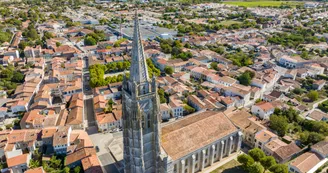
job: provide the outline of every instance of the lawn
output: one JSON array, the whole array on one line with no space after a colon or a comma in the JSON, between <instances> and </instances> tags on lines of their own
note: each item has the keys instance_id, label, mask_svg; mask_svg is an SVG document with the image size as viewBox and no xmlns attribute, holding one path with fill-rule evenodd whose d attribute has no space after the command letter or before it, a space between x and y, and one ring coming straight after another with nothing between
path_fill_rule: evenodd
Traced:
<instances>
[{"instance_id":1,"label":"lawn","mask_svg":"<svg viewBox=\"0 0 328 173\"><path fill-rule=\"evenodd\" d=\"M210 173L247 173L241 168L241 164L236 160L231 160L231 161L225 164L213 171Z\"/></svg>"},{"instance_id":2,"label":"lawn","mask_svg":"<svg viewBox=\"0 0 328 173\"><path fill-rule=\"evenodd\" d=\"M229 20L225 20L227 21L223 21L219 23L225 26L229 26L233 24L241 24L243 23L239 21Z\"/></svg>"},{"instance_id":3,"label":"lawn","mask_svg":"<svg viewBox=\"0 0 328 173\"><path fill-rule=\"evenodd\" d=\"M296 7L296 5L301 5L305 4L303 2L295 1L269 1L263 0L265 1L225 1L223 2L224 4L240 6L249 7L268 6L277 7L282 5L283 4L287 4L291 6Z\"/></svg>"}]
</instances>

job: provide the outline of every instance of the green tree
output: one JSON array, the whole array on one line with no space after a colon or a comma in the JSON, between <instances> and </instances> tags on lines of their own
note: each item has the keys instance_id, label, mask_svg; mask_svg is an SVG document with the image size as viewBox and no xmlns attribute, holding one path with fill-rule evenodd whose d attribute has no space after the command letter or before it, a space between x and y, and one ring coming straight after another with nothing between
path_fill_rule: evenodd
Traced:
<instances>
[{"instance_id":1,"label":"green tree","mask_svg":"<svg viewBox=\"0 0 328 173\"><path fill-rule=\"evenodd\" d=\"M54 37L52 33L50 32L44 32L43 38L46 40L47 39L53 38Z\"/></svg>"},{"instance_id":2,"label":"green tree","mask_svg":"<svg viewBox=\"0 0 328 173\"><path fill-rule=\"evenodd\" d=\"M56 42L56 46L58 47L62 45L61 44L60 42Z\"/></svg>"},{"instance_id":3,"label":"green tree","mask_svg":"<svg viewBox=\"0 0 328 173\"><path fill-rule=\"evenodd\" d=\"M167 101L165 97L165 94L164 89L160 88L159 90L158 88L158 94L160 99L160 103L166 103Z\"/></svg>"},{"instance_id":4,"label":"green tree","mask_svg":"<svg viewBox=\"0 0 328 173\"><path fill-rule=\"evenodd\" d=\"M74 173L80 173L81 171L81 167L80 166L76 166L74 169Z\"/></svg>"},{"instance_id":5,"label":"green tree","mask_svg":"<svg viewBox=\"0 0 328 173\"><path fill-rule=\"evenodd\" d=\"M244 73L237 77L237 79L240 83L241 84L247 86L249 86L251 83L252 77L251 79L250 73L244 72Z\"/></svg>"},{"instance_id":6,"label":"green tree","mask_svg":"<svg viewBox=\"0 0 328 173\"><path fill-rule=\"evenodd\" d=\"M255 163L249 167L249 173L263 173L264 171L264 170L263 166L259 163Z\"/></svg>"},{"instance_id":7,"label":"green tree","mask_svg":"<svg viewBox=\"0 0 328 173\"><path fill-rule=\"evenodd\" d=\"M24 78L24 75L21 73L17 71L14 71L13 73L12 82L16 82L19 83L23 82Z\"/></svg>"},{"instance_id":8,"label":"green tree","mask_svg":"<svg viewBox=\"0 0 328 173\"><path fill-rule=\"evenodd\" d=\"M319 97L319 93L317 91L311 90L307 95L307 96L312 102L317 100Z\"/></svg>"},{"instance_id":9,"label":"green tree","mask_svg":"<svg viewBox=\"0 0 328 173\"><path fill-rule=\"evenodd\" d=\"M1 32L0 30L0 44L2 44L4 42L9 42L11 38L12 34L9 32Z\"/></svg>"},{"instance_id":10,"label":"green tree","mask_svg":"<svg viewBox=\"0 0 328 173\"><path fill-rule=\"evenodd\" d=\"M161 48L164 53L168 53L167 54L172 52L172 47L168 44L161 44Z\"/></svg>"},{"instance_id":11,"label":"green tree","mask_svg":"<svg viewBox=\"0 0 328 173\"><path fill-rule=\"evenodd\" d=\"M277 164L273 166L269 169L272 173L288 173L288 167L285 165L281 164Z\"/></svg>"},{"instance_id":12,"label":"green tree","mask_svg":"<svg viewBox=\"0 0 328 173\"><path fill-rule=\"evenodd\" d=\"M36 29L33 28L27 31L27 35L28 39L33 41L39 38L38 34L36 30Z\"/></svg>"},{"instance_id":13,"label":"green tree","mask_svg":"<svg viewBox=\"0 0 328 173\"><path fill-rule=\"evenodd\" d=\"M286 117L275 115L271 115L270 118L270 128L276 131L277 131L278 135L280 136L284 136L286 133L288 129L288 123Z\"/></svg>"},{"instance_id":14,"label":"green tree","mask_svg":"<svg viewBox=\"0 0 328 173\"><path fill-rule=\"evenodd\" d=\"M249 156L251 156L254 160L254 161L258 162L259 161L263 158L265 157L265 153L260 149L259 148L255 148L248 151Z\"/></svg>"},{"instance_id":15,"label":"green tree","mask_svg":"<svg viewBox=\"0 0 328 173\"><path fill-rule=\"evenodd\" d=\"M29 164L29 168L33 169L41 166L40 162L37 160L31 159Z\"/></svg>"},{"instance_id":16,"label":"green tree","mask_svg":"<svg viewBox=\"0 0 328 173\"><path fill-rule=\"evenodd\" d=\"M92 45L96 45L97 43L97 42L94 38L89 36L90 37L86 37L84 41L84 44L88 46Z\"/></svg>"},{"instance_id":17,"label":"green tree","mask_svg":"<svg viewBox=\"0 0 328 173\"><path fill-rule=\"evenodd\" d=\"M305 59L309 59L309 56L307 51L302 51L301 56L300 54L301 58Z\"/></svg>"},{"instance_id":18,"label":"green tree","mask_svg":"<svg viewBox=\"0 0 328 173\"><path fill-rule=\"evenodd\" d=\"M271 156L267 156L263 157L260 161L261 165L263 166L265 170L269 169L271 167L276 164L275 158Z\"/></svg>"},{"instance_id":19,"label":"green tree","mask_svg":"<svg viewBox=\"0 0 328 173\"><path fill-rule=\"evenodd\" d=\"M238 162L240 162L242 165L243 169L247 170L251 167L250 166L254 164L254 159L250 156L246 154L241 154L243 155L239 155L237 158Z\"/></svg>"},{"instance_id":20,"label":"green tree","mask_svg":"<svg viewBox=\"0 0 328 173\"><path fill-rule=\"evenodd\" d=\"M195 111L196 110L192 107L186 104L184 107L185 112L188 114L194 113Z\"/></svg>"},{"instance_id":21,"label":"green tree","mask_svg":"<svg viewBox=\"0 0 328 173\"><path fill-rule=\"evenodd\" d=\"M210 68L217 70L218 72L218 63L216 62L211 62L210 66L212 67Z\"/></svg>"},{"instance_id":22,"label":"green tree","mask_svg":"<svg viewBox=\"0 0 328 173\"><path fill-rule=\"evenodd\" d=\"M174 71L172 67L170 66L166 66L164 69L165 73L169 75L172 75Z\"/></svg>"}]
</instances>

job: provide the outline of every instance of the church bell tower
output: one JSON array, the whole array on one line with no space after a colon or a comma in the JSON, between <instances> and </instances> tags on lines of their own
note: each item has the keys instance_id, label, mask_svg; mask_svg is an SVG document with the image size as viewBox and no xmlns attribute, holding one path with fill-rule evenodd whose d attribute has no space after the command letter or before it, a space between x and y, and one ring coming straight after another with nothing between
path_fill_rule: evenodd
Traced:
<instances>
[{"instance_id":1,"label":"church bell tower","mask_svg":"<svg viewBox=\"0 0 328 173\"><path fill-rule=\"evenodd\" d=\"M156 81L154 77L152 78L149 77L147 65L139 29L139 22L137 9L135 13L132 53L132 58L130 70L130 77L123 80L122 96L123 108L123 134L124 156L124 173L154 173L161 172L160 155L160 119L161 117L159 107L159 101L157 91Z\"/></svg>"}]
</instances>

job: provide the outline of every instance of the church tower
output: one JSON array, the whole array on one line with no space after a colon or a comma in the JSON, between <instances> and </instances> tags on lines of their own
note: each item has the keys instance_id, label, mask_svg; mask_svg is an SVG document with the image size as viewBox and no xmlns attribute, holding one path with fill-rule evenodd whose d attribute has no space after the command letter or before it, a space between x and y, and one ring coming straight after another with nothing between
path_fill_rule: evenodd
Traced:
<instances>
[{"instance_id":1,"label":"church tower","mask_svg":"<svg viewBox=\"0 0 328 173\"><path fill-rule=\"evenodd\" d=\"M154 76L152 79L149 77L147 65L139 29L139 22L137 10L136 10L134 22L134 29L132 53L132 60L130 70L130 78L124 78L122 91L123 113L123 127L124 161L124 173L154 173L161 172L160 145L160 119L159 102L156 83Z\"/></svg>"}]
</instances>

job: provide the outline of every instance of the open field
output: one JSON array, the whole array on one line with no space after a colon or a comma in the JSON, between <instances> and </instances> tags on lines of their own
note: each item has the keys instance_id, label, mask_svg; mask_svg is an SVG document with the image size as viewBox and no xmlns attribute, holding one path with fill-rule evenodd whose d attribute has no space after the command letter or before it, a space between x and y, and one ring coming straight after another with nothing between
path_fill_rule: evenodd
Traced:
<instances>
[{"instance_id":1,"label":"open field","mask_svg":"<svg viewBox=\"0 0 328 173\"><path fill-rule=\"evenodd\" d=\"M247 173L241 168L241 164L236 160L231 160L231 161L225 164L213 171L210 173Z\"/></svg>"},{"instance_id":2,"label":"open field","mask_svg":"<svg viewBox=\"0 0 328 173\"><path fill-rule=\"evenodd\" d=\"M225 26L229 26L233 24L240 24L243 22L231 20L225 20L227 21L223 21L219 23Z\"/></svg>"},{"instance_id":3,"label":"open field","mask_svg":"<svg viewBox=\"0 0 328 173\"><path fill-rule=\"evenodd\" d=\"M276 7L283 5L281 4L289 5L293 7L295 7L297 5L301 5L305 4L303 2L295 1L269 1L263 0L265 1L225 1L223 2L224 4L240 6L249 7L267 6Z\"/></svg>"}]
</instances>

